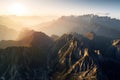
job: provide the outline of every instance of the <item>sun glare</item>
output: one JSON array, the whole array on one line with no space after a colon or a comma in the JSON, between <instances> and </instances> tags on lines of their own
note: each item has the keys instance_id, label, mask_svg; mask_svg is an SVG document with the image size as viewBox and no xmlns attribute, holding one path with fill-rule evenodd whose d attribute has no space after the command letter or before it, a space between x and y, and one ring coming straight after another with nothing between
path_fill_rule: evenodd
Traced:
<instances>
[{"instance_id":1,"label":"sun glare","mask_svg":"<svg viewBox=\"0 0 120 80\"><path fill-rule=\"evenodd\" d=\"M15 3L11 5L11 7L10 5L8 9L9 13L9 14L21 16L26 14L26 8L23 4L19 3Z\"/></svg>"}]
</instances>

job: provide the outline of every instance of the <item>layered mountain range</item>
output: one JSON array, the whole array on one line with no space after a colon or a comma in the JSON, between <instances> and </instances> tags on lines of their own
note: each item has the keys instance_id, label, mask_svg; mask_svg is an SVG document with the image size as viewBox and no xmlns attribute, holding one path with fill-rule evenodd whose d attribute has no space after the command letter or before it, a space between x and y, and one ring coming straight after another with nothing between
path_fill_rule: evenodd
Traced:
<instances>
[{"instance_id":1,"label":"layered mountain range","mask_svg":"<svg viewBox=\"0 0 120 80\"><path fill-rule=\"evenodd\" d=\"M5 39L3 40L1 36L0 47L0 80L120 80L120 30L120 21L116 19L112 19L108 17L101 17L93 15L87 15L83 16L74 17L76 16L74 16L62 17L56 21L51 22L53 23L47 24L43 28L49 31L51 30L54 35L50 36L43 32L31 30L22 30L16 40L11 40ZM11 35L8 33L11 36L16 33L11 29L9 29L10 33L12 33ZM0 28L5 27L2 29L8 29L4 26L0 27ZM58 35L59 33L63 35L62 36Z\"/></svg>"},{"instance_id":2,"label":"layered mountain range","mask_svg":"<svg viewBox=\"0 0 120 80\"><path fill-rule=\"evenodd\" d=\"M47 22L38 25L33 27L37 30L40 30L48 34L49 36L50 34L53 35L51 34L61 35L65 33L76 32L82 34L86 33L87 32L92 32L96 33L96 35L108 37L113 38L118 38L120 35L120 20L118 19L112 18L105 16L99 16L91 14L87 14L89 15L75 16L63 16L59 18L56 20L49 22L45 23Z\"/></svg>"},{"instance_id":3,"label":"layered mountain range","mask_svg":"<svg viewBox=\"0 0 120 80\"><path fill-rule=\"evenodd\" d=\"M0 51L0 79L3 80L119 80L120 78L120 61L119 63L120 57L120 40L118 39L112 40L114 39L110 38L102 36L97 36L95 33L91 32L84 34L86 35L81 35L77 33L73 33L65 34L60 37L56 39L52 37L50 37L45 34L41 32L38 32L31 30L27 31L23 31L18 40L16 41L1 41L0 44L1 48ZM3 45L6 44L6 46L2 47L1 45Z\"/></svg>"}]
</instances>

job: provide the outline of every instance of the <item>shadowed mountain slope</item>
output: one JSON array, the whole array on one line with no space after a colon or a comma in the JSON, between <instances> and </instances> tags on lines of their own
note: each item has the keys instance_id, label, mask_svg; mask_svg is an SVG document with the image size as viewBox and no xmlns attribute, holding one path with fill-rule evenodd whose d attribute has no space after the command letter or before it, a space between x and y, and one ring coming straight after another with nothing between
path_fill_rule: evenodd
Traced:
<instances>
[{"instance_id":1,"label":"shadowed mountain slope","mask_svg":"<svg viewBox=\"0 0 120 80\"><path fill-rule=\"evenodd\" d=\"M33 47L46 47L51 44L52 44L53 40L48 36L45 34L41 32L37 32L32 30L24 30L26 31L22 31L19 36L17 40L16 41L8 40L2 40L0 43L0 48L4 48L12 46L18 46Z\"/></svg>"}]
</instances>

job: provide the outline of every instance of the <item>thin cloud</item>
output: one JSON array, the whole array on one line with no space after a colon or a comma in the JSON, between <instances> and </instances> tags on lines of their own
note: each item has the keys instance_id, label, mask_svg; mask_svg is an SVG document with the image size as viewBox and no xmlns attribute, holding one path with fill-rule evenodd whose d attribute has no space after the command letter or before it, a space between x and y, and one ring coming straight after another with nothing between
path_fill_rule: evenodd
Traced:
<instances>
[{"instance_id":1,"label":"thin cloud","mask_svg":"<svg viewBox=\"0 0 120 80\"><path fill-rule=\"evenodd\" d=\"M105 13L100 12L96 13L96 15L100 15L109 16L111 14L109 13Z\"/></svg>"}]
</instances>

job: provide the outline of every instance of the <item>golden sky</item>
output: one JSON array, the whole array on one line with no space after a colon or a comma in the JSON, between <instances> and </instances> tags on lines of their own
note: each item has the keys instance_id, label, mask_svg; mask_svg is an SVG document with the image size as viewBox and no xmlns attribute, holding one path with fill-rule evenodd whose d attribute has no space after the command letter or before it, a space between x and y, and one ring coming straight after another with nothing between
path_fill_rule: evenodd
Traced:
<instances>
[{"instance_id":1,"label":"golden sky","mask_svg":"<svg viewBox=\"0 0 120 80\"><path fill-rule=\"evenodd\" d=\"M0 6L1 4L0 10L0 14L5 15L57 15L61 16L62 15L73 15L90 14L95 14L108 16L108 15L112 17L119 18L120 18L120 9L119 11L120 7L120 0L0 0Z\"/></svg>"}]
</instances>

